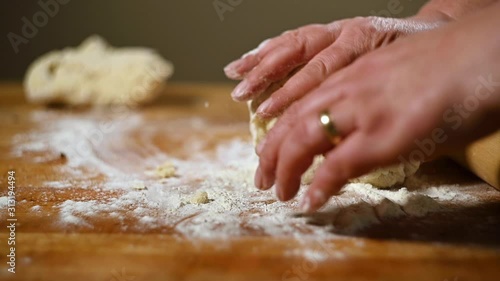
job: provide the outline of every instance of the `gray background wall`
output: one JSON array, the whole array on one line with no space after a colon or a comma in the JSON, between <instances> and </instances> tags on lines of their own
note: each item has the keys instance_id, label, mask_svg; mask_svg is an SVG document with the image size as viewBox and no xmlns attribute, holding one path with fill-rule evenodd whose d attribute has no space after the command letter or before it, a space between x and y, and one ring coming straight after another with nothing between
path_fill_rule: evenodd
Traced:
<instances>
[{"instance_id":1,"label":"gray background wall","mask_svg":"<svg viewBox=\"0 0 500 281\"><path fill-rule=\"evenodd\" d=\"M392 15L396 17L403 17L414 14L426 1L422 0L354 0L347 1L323 0L181 0L174 1L160 0L57 0L62 2L67 1L53 17L48 17L47 21L26 44L20 44L17 55L7 36L10 31L22 36L23 17L28 18L32 23L34 14L43 10L37 1L12 0L3 2L0 30L1 39L0 50L1 57L0 80L21 80L30 62L38 56L53 49L79 44L83 39L92 34L100 34L115 46L140 45L155 48L166 58L172 61L177 69L173 80L190 81L224 81L223 66L243 53L253 48L262 40L276 35L286 30L310 23L324 23L343 18L388 12L388 6L392 1L400 2L402 12ZM223 13L221 18L214 6L214 1L220 8L224 4L237 4L231 10ZM51 2L56 0L40 0L44 2ZM39 19L43 24L43 15Z\"/></svg>"}]
</instances>

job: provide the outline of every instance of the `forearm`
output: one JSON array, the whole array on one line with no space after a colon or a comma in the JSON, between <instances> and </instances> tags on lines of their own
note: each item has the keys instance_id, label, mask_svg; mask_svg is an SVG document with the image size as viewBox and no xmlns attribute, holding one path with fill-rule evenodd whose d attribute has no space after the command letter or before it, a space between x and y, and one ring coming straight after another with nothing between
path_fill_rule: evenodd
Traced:
<instances>
[{"instance_id":1,"label":"forearm","mask_svg":"<svg viewBox=\"0 0 500 281\"><path fill-rule=\"evenodd\" d=\"M431 0L421 9L417 15L417 17L425 17L436 18L444 20L457 20L465 16L475 12L491 4L500 1L496 0Z\"/></svg>"}]
</instances>

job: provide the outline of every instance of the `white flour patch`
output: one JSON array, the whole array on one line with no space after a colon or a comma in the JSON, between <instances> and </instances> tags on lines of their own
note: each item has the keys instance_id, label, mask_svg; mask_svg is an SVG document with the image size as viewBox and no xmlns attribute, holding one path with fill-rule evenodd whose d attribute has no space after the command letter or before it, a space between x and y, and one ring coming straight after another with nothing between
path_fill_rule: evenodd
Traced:
<instances>
[{"instance_id":1,"label":"white flour patch","mask_svg":"<svg viewBox=\"0 0 500 281\"><path fill-rule=\"evenodd\" d=\"M310 249L305 248L307 249L295 249L291 251L285 252L285 256L289 256L293 257L295 256L300 257L312 262L323 262L327 260L331 257L330 253L329 253L322 251Z\"/></svg>"},{"instance_id":2,"label":"white flour patch","mask_svg":"<svg viewBox=\"0 0 500 281\"><path fill-rule=\"evenodd\" d=\"M59 189L57 188L68 188L73 186L70 182L62 181L47 181L42 184L46 187Z\"/></svg>"},{"instance_id":3,"label":"white flour patch","mask_svg":"<svg viewBox=\"0 0 500 281\"><path fill-rule=\"evenodd\" d=\"M258 45L258 47L244 54L241 58L242 59L244 59L250 56L252 56L256 55L269 43L271 39L267 39L263 41Z\"/></svg>"},{"instance_id":4,"label":"white flour patch","mask_svg":"<svg viewBox=\"0 0 500 281\"><path fill-rule=\"evenodd\" d=\"M91 201L79 202L68 200L60 205L61 213L70 217L61 219L72 224L76 221L73 217L80 217L84 219L82 223L87 224L93 216L106 216L120 218L124 216L137 220L137 225L122 225L122 229L135 229L145 231L149 229L172 229L180 236L190 238L215 239L251 235L310 237L324 239L336 237L330 231L346 234L352 234L382 222L405 217L422 217L433 212L444 211L439 203L451 200L457 203L465 203L459 200L466 197L471 204L470 197L458 194L450 188L432 189L423 192L409 191L405 188L394 191L376 189L367 184L348 184L341 194L330 201L323 212L313 217L294 216L297 209L297 199L285 204L276 200L272 192L257 191L253 186L253 175L257 161L251 144L240 140L234 140L216 147L215 155L199 154L188 160L175 160L180 177L164 181L147 180L143 182L147 189L139 191L125 190L123 194L106 202ZM190 204L190 199L197 190L207 192L209 202L205 204ZM323 228L307 224L311 220L319 220ZM192 188L194 181L198 189Z\"/></svg>"},{"instance_id":5,"label":"white flour patch","mask_svg":"<svg viewBox=\"0 0 500 281\"><path fill-rule=\"evenodd\" d=\"M374 17L371 22L374 28L382 32L392 31L393 30L397 30L400 32L408 34L412 34L416 32L420 32L434 29L440 26L443 23L424 23L415 21L411 21L399 19L384 18L378 17Z\"/></svg>"},{"instance_id":6,"label":"white flour patch","mask_svg":"<svg viewBox=\"0 0 500 281\"><path fill-rule=\"evenodd\" d=\"M95 228L94 222L107 220L119 225L122 231L155 231L171 233L186 238L216 239L246 236L265 236L325 239L339 237L331 233L354 234L377 224L409 217L424 217L431 213L445 211L443 203L466 205L477 204L475 198L454 186L440 186L414 191L403 188L396 190L378 190L367 184L347 184L341 194L330 200L322 212L309 216L297 215L297 199L284 203L276 200L273 191L259 191L254 188L253 177L258 162L252 143L236 138L222 142L212 150L207 150L207 140L200 138L188 138L178 132L179 127L188 132L204 130L209 124L199 118L166 121L161 127L174 143L180 143L185 150L190 152L189 156L181 159L169 155L152 142L158 128L148 127L140 117L132 112L108 125L95 117L98 111L83 115L69 114L63 118L55 118L49 113L38 112L32 118L41 125L42 130L17 136L12 154L18 157L40 157L41 153L52 155L65 154L66 162L58 166L67 177L62 181L46 181L41 187L58 189L75 187L91 189L96 195L86 197L76 192L74 197L57 205L59 219L55 224L68 228L74 227ZM176 167L176 178L158 179L146 176L145 172L167 161ZM191 204L190 200L197 192L206 192L209 201L204 204ZM311 252L300 254L313 259L323 260L319 254ZM0 206L6 204L6 197L0 197ZM140 129L140 136L129 136ZM299 193L299 199L303 194L304 186ZM127 151L127 159L122 155ZM42 196L39 200L49 200ZM217 128L222 131L231 129Z\"/></svg>"},{"instance_id":7,"label":"white flour patch","mask_svg":"<svg viewBox=\"0 0 500 281\"><path fill-rule=\"evenodd\" d=\"M5 196L1 197L0 198L0 208L3 209L7 207L8 205L9 197Z\"/></svg>"}]
</instances>

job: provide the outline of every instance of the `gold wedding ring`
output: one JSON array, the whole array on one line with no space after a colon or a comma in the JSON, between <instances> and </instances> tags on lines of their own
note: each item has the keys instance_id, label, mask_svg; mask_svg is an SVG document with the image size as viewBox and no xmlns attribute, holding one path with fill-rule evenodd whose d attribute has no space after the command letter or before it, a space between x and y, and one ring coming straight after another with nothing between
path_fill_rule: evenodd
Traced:
<instances>
[{"instance_id":1,"label":"gold wedding ring","mask_svg":"<svg viewBox=\"0 0 500 281\"><path fill-rule=\"evenodd\" d=\"M328 110L322 111L319 117L320 118L320 122L330 142L335 146L339 144L341 140L341 136L335 125L333 120L332 119Z\"/></svg>"}]
</instances>

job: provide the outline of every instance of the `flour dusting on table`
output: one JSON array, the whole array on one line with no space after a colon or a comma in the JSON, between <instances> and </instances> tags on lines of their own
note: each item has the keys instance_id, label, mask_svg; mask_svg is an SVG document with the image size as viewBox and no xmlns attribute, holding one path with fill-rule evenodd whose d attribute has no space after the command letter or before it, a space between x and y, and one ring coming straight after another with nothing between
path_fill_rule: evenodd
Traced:
<instances>
[{"instance_id":1,"label":"flour dusting on table","mask_svg":"<svg viewBox=\"0 0 500 281\"><path fill-rule=\"evenodd\" d=\"M76 187L95 190L99 194L99 198L88 198L77 195L57 205L59 217L54 223L64 228L95 228L93 221L106 219L120 225L122 231L158 231L189 238L215 239L246 236L283 236L303 238L331 239L340 234L351 235L369 227L393 220L424 217L432 213L446 211L445 204L469 205L477 203L472 196L452 186L435 186L416 191L405 188L394 190L379 190L368 184L357 183L346 185L341 194L332 199L322 211L313 215L297 214L298 199L285 203L276 200L273 191L258 191L253 185L253 176L258 161L250 140L233 137L219 143L210 149L203 138L187 138L188 133L207 126L201 118L191 118L180 120L161 120L147 124L135 113L125 114L122 119L111 121L94 117L100 114L68 115L63 118L56 118L48 112L38 112L33 116L34 122L45 123L41 130L17 136L15 150L11 152L17 157L31 157L34 162L52 161L53 156L64 155L66 162L60 165L61 172L68 176L62 180L48 180L42 186L56 189ZM189 152L189 157L176 157L159 148L152 140L159 133L181 143L182 149ZM164 163L170 163L175 169L175 176L162 179L144 173ZM238 132L245 123L235 127L221 126L213 128L213 132ZM140 132L139 143L128 142L130 135ZM203 203L191 200L197 194L203 194ZM311 259L323 260L321 254L309 253ZM91 179L105 177L97 182ZM298 196L302 196L305 185ZM110 191L116 191L112 197Z\"/></svg>"}]
</instances>

